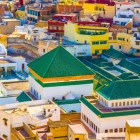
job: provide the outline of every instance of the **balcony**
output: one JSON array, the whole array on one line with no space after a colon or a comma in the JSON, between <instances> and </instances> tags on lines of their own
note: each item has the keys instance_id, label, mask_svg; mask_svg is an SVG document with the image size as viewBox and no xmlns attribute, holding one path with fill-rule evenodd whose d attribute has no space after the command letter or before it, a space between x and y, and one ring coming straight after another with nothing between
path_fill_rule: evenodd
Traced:
<instances>
[{"instance_id":1,"label":"balcony","mask_svg":"<svg viewBox=\"0 0 140 140\"><path fill-rule=\"evenodd\" d=\"M98 35L103 35L107 33L104 31L99 31L85 30L79 30L79 34L88 35L94 36L95 34L95 36Z\"/></svg>"}]
</instances>

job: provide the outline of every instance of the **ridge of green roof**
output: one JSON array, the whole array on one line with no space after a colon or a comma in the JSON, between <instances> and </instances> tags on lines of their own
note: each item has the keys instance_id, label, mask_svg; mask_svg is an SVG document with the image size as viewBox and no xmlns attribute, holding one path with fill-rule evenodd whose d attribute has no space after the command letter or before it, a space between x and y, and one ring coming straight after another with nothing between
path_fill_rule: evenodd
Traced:
<instances>
[{"instance_id":1,"label":"ridge of green roof","mask_svg":"<svg viewBox=\"0 0 140 140\"><path fill-rule=\"evenodd\" d=\"M92 69L95 73L99 73L100 74L107 79L111 81L122 80L118 77L115 77L114 75L110 73L106 70L88 61L84 59L80 61L82 61L82 62Z\"/></svg>"},{"instance_id":2,"label":"ridge of green roof","mask_svg":"<svg viewBox=\"0 0 140 140\"><path fill-rule=\"evenodd\" d=\"M140 65L140 59L137 59L133 61L132 62L138 65Z\"/></svg>"},{"instance_id":3,"label":"ridge of green roof","mask_svg":"<svg viewBox=\"0 0 140 140\"><path fill-rule=\"evenodd\" d=\"M122 80L113 82L112 83L96 91L99 93L99 94L108 100L116 100L123 99L136 98L140 98L140 93L138 92L139 90L140 83L140 79L136 80L138 79L133 80L135 79L131 80L127 80L123 81L125 80L121 81Z\"/></svg>"},{"instance_id":4,"label":"ridge of green roof","mask_svg":"<svg viewBox=\"0 0 140 140\"><path fill-rule=\"evenodd\" d=\"M29 97L29 96L26 92L22 91L17 97L17 101L21 102L32 101L31 97Z\"/></svg>"},{"instance_id":5,"label":"ridge of green roof","mask_svg":"<svg viewBox=\"0 0 140 140\"><path fill-rule=\"evenodd\" d=\"M123 53L119 51L112 48L109 49L103 52L105 53L102 54L107 55L113 58L117 59L121 58L122 59L127 58Z\"/></svg>"},{"instance_id":6,"label":"ridge of green roof","mask_svg":"<svg viewBox=\"0 0 140 140\"><path fill-rule=\"evenodd\" d=\"M118 65L119 65L135 73L140 74L140 65L137 64L125 59L124 59L120 61Z\"/></svg>"},{"instance_id":7,"label":"ridge of green roof","mask_svg":"<svg viewBox=\"0 0 140 140\"><path fill-rule=\"evenodd\" d=\"M35 72L41 77L43 78L60 77L72 76L89 75L93 75L94 73L85 65L79 60L73 56L66 50L61 46L59 46L57 47L51 51L45 54L39 58L35 60L28 64L28 67L32 69Z\"/></svg>"}]
</instances>

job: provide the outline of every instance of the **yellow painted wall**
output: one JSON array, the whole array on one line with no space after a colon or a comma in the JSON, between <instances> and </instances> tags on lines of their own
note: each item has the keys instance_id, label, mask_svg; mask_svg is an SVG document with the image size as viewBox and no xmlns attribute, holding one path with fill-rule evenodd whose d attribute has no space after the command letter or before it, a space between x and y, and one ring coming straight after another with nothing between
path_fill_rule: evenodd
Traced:
<instances>
[{"instance_id":1,"label":"yellow painted wall","mask_svg":"<svg viewBox=\"0 0 140 140\"><path fill-rule=\"evenodd\" d=\"M134 127L136 126L132 127L128 125L130 124L126 123L126 129L125 140L140 140L140 127Z\"/></svg>"},{"instance_id":2,"label":"yellow painted wall","mask_svg":"<svg viewBox=\"0 0 140 140\"><path fill-rule=\"evenodd\" d=\"M25 17L25 11L17 10L16 13L16 17L21 19L25 19L26 15Z\"/></svg>"},{"instance_id":3,"label":"yellow painted wall","mask_svg":"<svg viewBox=\"0 0 140 140\"><path fill-rule=\"evenodd\" d=\"M71 23L70 22L68 23L64 26L64 35L68 37L70 39L68 40L74 41L78 43L85 43L85 41L90 44L91 50L91 54L95 54L96 50L97 52L98 50L100 55L104 49L105 50L109 49L108 38L109 38L108 29L109 28L103 27L87 26L78 26L77 24ZM80 29L85 29L89 30L87 29L98 31L96 32L101 31L105 31L106 33L102 35L92 35L94 36L88 35L84 35L79 33L78 30ZM95 45L92 44L93 41L97 41L98 42L103 41L107 41L107 44L103 44Z\"/></svg>"},{"instance_id":4,"label":"yellow painted wall","mask_svg":"<svg viewBox=\"0 0 140 140\"><path fill-rule=\"evenodd\" d=\"M45 21L38 21L35 25L35 27L46 27L47 28L48 27L48 23Z\"/></svg>"},{"instance_id":5,"label":"yellow painted wall","mask_svg":"<svg viewBox=\"0 0 140 140\"><path fill-rule=\"evenodd\" d=\"M0 38L0 44L3 44L6 48L7 46L7 36L5 35L1 35Z\"/></svg>"},{"instance_id":6,"label":"yellow painted wall","mask_svg":"<svg viewBox=\"0 0 140 140\"><path fill-rule=\"evenodd\" d=\"M109 46L111 46L112 45L114 49L125 52L125 53L129 53L130 52L131 44L131 35L126 33L117 33L116 40L109 40ZM125 40L118 40L118 38L122 38ZM120 50L119 46L123 46L122 47ZM111 33L110 36L111 38Z\"/></svg>"},{"instance_id":7,"label":"yellow painted wall","mask_svg":"<svg viewBox=\"0 0 140 140\"><path fill-rule=\"evenodd\" d=\"M50 132L53 134L54 140L66 140L66 138L68 135L68 127L66 126L61 126L63 127L59 126L61 127L51 128L50 127Z\"/></svg>"},{"instance_id":8,"label":"yellow painted wall","mask_svg":"<svg viewBox=\"0 0 140 140\"><path fill-rule=\"evenodd\" d=\"M75 138L79 138L79 140L83 140L88 139L88 134L84 135L86 134L74 134L74 133L69 126L68 134L68 138L72 137L71 138L71 140L75 140Z\"/></svg>"},{"instance_id":9,"label":"yellow painted wall","mask_svg":"<svg viewBox=\"0 0 140 140\"><path fill-rule=\"evenodd\" d=\"M106 4L98 4L84 3L83 6L83 10L84 14L92 14L93 15L100 14L101 17L113 18L113 17L115 14L115 6L110 6Z\"/></svg>"}]
</instances>

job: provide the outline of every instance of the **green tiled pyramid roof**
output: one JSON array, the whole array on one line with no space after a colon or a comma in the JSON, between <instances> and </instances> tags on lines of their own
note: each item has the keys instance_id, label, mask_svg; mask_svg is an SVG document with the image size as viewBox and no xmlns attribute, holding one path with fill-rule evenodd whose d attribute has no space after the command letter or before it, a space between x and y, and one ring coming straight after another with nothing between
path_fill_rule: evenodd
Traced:
<instances>
[{"instance_id":1,"label":"green tiled pyramid roof","mask_svg":"<svg viewBox=\"0 0 140 140\"><path fill-rule=\"evenodd\" d=\"M124 81L117 81L113 82L109 85L98 90L97 91L99 94L108 100L116 100L121 99L136 98L140 98L140 94L139 90L140 84L140 80L128 80Z\"/></svg>"},{"instance_id":2,"label":"green tiled pyramid roof","mask_svg":"<svg viewBox=\"0 0 140 140\"><path fill-rule=\"evenodd\" d=\"M127 57L123 54L123 53L112 48L108 49L110 50L103 51L105 52L103 54L115 59L122 59Z\"/></svg>"},{"instance_id":3,"label":"green tiled pyramid roof","mask_svg":"<svg viewBox=\"0 0 140 140\"><path fill-rule=\"evenodd\" d=\"M23 91L23 92L20 93L17 97L17 101L21 102L32 101L32 100L27 93Z\"/></svg>"},{"instance_id":4,"label":"green tiled pyramid roof","mask_svg":"<svg viewBox=\"0 0 140 140\"><path fill-rule=\"evenodd\" d=\"M73 56L61 46L59 46L57 47L51 51L47 53L39 58L28 64L28 67L32 69L35 72L41 77L44 78L61 77L74 76L89 75L93 75L93 72L81 62L76 58Z\"/></svg>"}]
</instances>

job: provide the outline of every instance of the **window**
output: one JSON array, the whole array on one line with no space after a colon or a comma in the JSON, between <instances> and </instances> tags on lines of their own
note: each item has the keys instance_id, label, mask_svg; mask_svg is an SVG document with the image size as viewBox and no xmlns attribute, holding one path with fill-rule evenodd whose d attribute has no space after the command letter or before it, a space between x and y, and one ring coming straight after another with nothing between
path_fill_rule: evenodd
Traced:
<instances>
[{"instance_id":1,"label":"window","mask_svg":"<svg viewBox=\"0 0 140 140\"><path fill-rule=\"evenodd\" d=\"M50 112L50 109L48 109L48 112Z\"/></svg>"},{"instance_id":2,"label":"window","mask_svg":"<svg viewBox=\"0 0 140 140\"><path fill-rule=\"evenodd\" d=\"M133 105L133 101L131 101L131 105Z\"/></svg>"},{"instance_id":3,"label":"window","mask_svg":"<svg viewBox=\"0 0 140 140\"><path fill-rule=\"evenodd\" d=\"M125 106L125 102L123 102L123 106Z\"/></svg>"},{"instance_id":4,"label":"window","mask_svg":"<svg viewBox=\"0 0 140 140\"><path fill-rule=\"evenodd\" d=\"M115 104L116 108L118 106L118 102L116 102Z\"/></svg>"},{"instance_id":5,"label":"window","mask_svg":"<svg viewBox=\"0 0 140 140\"><path fill-rule=\"evenodd\" d=\"M43 49L43 53L45 53L45 49Z\"/></svg>"},{"instance_id":6,"label":"window","mask_svg":"<svg viewBox=\"0 0 140 140\"><path fill-rule=\"evenodd\" d=\"M129 106L129 101L127 101L127 105Z\"/></svg>"},{"instance_id":7,"label":"window","mask_svg":"<svg viewBox=\"0 0 140 140\"><path fill-rule=\"evenodd\" d=\"M95 50L95 54L99 54L99 50Z\"/></svg>"},{"instance_id":8,"label":"window","mask_svg":"<svg viewBox=\"0 0 140 140\"><path fill-rule=\"evenodd\" d=\"M75 140L79 140L79 138L75 138Z\"/></svg>"},{"instance_id":9,"label":"window","mask_svg":"<svg viewBox=\"0 0 140 140\"><path fill-rule=\"evenodd\" d=\"M114 131L114 132L118 132L118 131L117 127Z\"/></svg>"},{"instance_id":10,"label":"window","mask_svg":"<svg viewBox=\"0 0 140 140\"><path fill-rule=\"evenodd\" d=\"M108 130L105 130L105 133L108 133Z\"/></svg>"},{"instance_id":11,"label":"window","mask_svg":"<svg viewBox=\"0 0 140 140\"><path fill-rule=\"evenodd\" d=\"M126 128L124 128L124 132L126 132Z\"/></svg>"},{"instance_id":12,"label":"window","mask_svg":"<svg viewBox=\"0 0 140 140\"><path fill-rule=\"evenodd\" d=\"M113 131L113 129L110 129L109 132L112 133Z\"/></svg>"},{"instance_id":13,"label":"window","mask_svg":"<svg viewBox=\"0 0 140 140\"><path fill-rule=\"evenodd\" d=\"M119 48L120 49L123 47L120 45Z\"/></svg>"},{"instance_id":14,"label":"window","mask_svg":"<svg viewBox=\"0 0 140 140\"><path fill-rule=\"evenodd\" d=\"M92 127L93 129L93 125L94 125L92 121Z\"/></svg>"},{"instance_id":15,"label":"window","mask_svg":"<svg viewBox=\"0 0 140 140\"><path fill-rule=\"evenodd\" d=\"M97 125L96 127L96 133L97 131Z\"/></svg>"},{"instance_id":16,"label":"window","mask_svg":"<svg viewBox=\"0 0 140 140\"><path fill-rule=\"evenodd\" d=\"M87 119L87 124L88 122L88 117Z\"/></svg>"},{"instance_id":17,"label":"window","mask_svg":"<svg viewBox=\"0 0 140 140\"><path fill-rule=\"evenodd\" d=\"M95 41L96 42L92 42L92 45L99 45L99 42Z\"/></svg>"},{"instance_id":18,"label":"window","mask_svg":"<svg viewBox=\"0 0 140 140\"><path fill-rule=\"evenodd\" d=\"M123 40L123 38L118 38L118 40Z\"/></svg>"},{"instance_id":19,"label":"window","mask_svg":"<svg viewBox=\"0 0 140 140\"><path fill-rule=\"evenodd\" d=\"M136 10L136 13L139 13L139 10Z\"/></svg>"},{"instance_id":20,"label":"window","mask_svg":"<svg viewBox=\"0 0 140 140\"><path fill-rule=\"evenodd\" d=\"M112 40L112 37L109 37L109 40Z\"/></svg>"},{"instance_id":21,"label":"window","mask_svg":"<svg viewBox=\"0 0 140 140\"><path fill-rule=\"evenodd\" d=\"M138 42L136 42L136 45L139 45L140 43Z\"/></svg>"},{"instance_id":22,"label":"window","mask_svg":"<svg viewBox=\"0 0 140 140\"><path fill-rule=\"evenodd\" d=\"M138 104L140 104L140 100L139 99Z\"/></svg>"},{"instance_id":23,"label":"window","mask_svg":"<svg viewBox=\"0 0 140 140\"><path fill-rule=\"evenodd\" d=\"M100 41L100 44L107 44L107 41Z\"/></svg>"},{"instance_id":24,"label":"window","mask_svg":"<svg viewBox=\"0 0 140 140\"><path fill-rule=\"evenodd\" d=\"M53 30L54 30L58 29L54 26L53 25Z\"/></svg>"},{"instance_id":25,"label":"window","mask_svg":"<svg viewBox=\"0 0 140 140\"><path fill-rule=\"evenodd\" d=\"M112 103L112 107L114 107L114 103Z\"/></svg>"},{"instance_id":26,"label":"window","mask_svg":"<svg viewBox=\"0 0 140 140\"><path fill-rule=\"evenodd\" d=\"M120 101L119 106L121 106L122 105Z\"/></svg>"},{"instance_id":27,"label":"window","mask_svg":"<svg viewBox=\"0 0 140 140\"><path fill-rule=\"evenodd\" d=\"M110 45L111 50L113 47L113 45Z\"/></svg>"},{"instance_id":28,"label":"window","mask_svg":"<svg viewBox=\"0 0 140 140\"><path fill-rule=\"evenodd\" d=\"M58 27L58 30L62 30L62 27Z\"/></svg>"},{"instance_id":29,"label":"window","mask_svg":"<svg viewBox=\"0 0 140 140\"><path fill-rule=\"evenodd\" d=\"M119 128L119 132L123 132L123 128Z\"/></svg>"},{"instance_id":30,"label":"window","mask_svg":"<svg viewBox=\"0 0 140 140\"><path fill-rule=\"evenodd\" d=\"M137 103L135 100L134 102L135 106Z\"/></svg>"},{"instance_id":31,"label":"window","mask_svg":"<svg viewBox=\"0 0 140 140\"><path fill-rule=\"evenodd\" d=\"M6 127L8 125L7 121L9 120L5 118L3 118L4 124Z\"/></svg>"}]
</instances>

